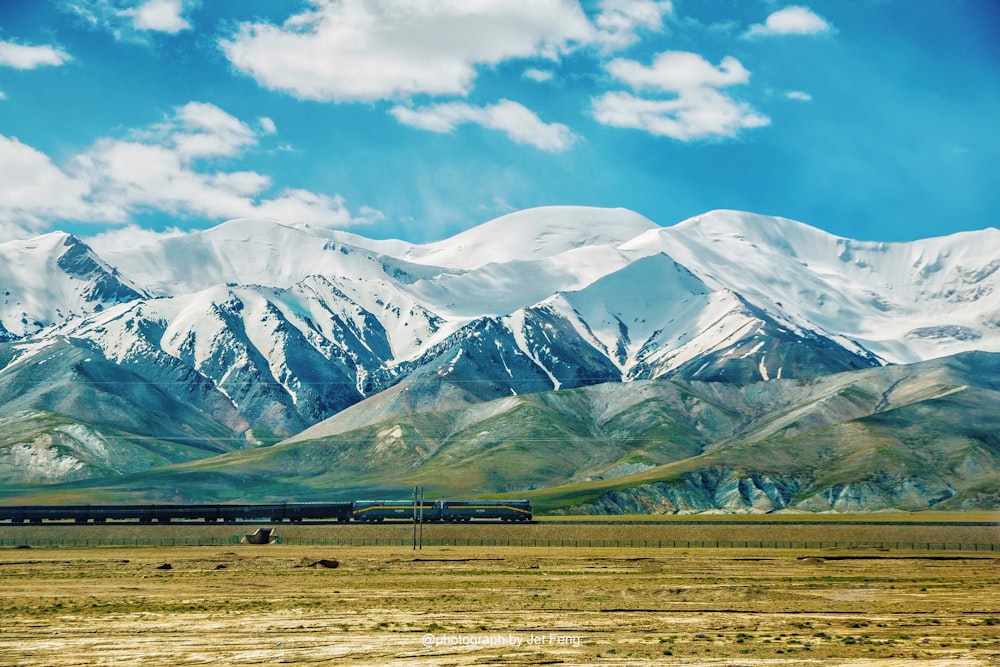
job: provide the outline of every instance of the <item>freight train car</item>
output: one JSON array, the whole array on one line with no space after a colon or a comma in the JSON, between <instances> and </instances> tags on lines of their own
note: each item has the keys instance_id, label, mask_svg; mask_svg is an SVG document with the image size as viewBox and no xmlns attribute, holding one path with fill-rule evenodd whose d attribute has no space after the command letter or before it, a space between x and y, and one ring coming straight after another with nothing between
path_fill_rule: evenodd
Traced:
<instances>
[{"instance_id":1,"label":"freight train car","mask_svg":"<svg viewBox=\"0 0 1000 667\"><path fill-rule=\"evenodd\" d=\"M119 521L137 521L141 523L169 523L175 520L199 520L207 523L264 520L273 522L313 520L334 520L345 522L350 520L352 502L335 503L218 504L167 505L64 505L0 506L0 521L9 521L15 524L40 524L46 521L72 521L76 523L105 523L110 520Z\"/></svg>"}]
</instances>

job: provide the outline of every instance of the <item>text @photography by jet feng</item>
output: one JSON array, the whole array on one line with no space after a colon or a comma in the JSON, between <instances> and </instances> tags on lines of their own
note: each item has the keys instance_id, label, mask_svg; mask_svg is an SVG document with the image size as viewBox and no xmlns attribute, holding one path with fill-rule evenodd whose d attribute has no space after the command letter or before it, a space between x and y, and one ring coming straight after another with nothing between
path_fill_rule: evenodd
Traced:
<instances>
[{"instance_id":1,"label":"text @photography by jet feng","mask_svg":"<svg viewBox=\"0 0 1000 667\"><path fill-rule=\"evenodd\" d=\"M422 636L421 643L425 647L459 646L480 647L509 647L513 648L530 647L580 647L582 638L578 635L563 635L554 633L530 634L524 635L509 633L475 634L435 634L429 633Z\"/></svg>"}]
</instances>

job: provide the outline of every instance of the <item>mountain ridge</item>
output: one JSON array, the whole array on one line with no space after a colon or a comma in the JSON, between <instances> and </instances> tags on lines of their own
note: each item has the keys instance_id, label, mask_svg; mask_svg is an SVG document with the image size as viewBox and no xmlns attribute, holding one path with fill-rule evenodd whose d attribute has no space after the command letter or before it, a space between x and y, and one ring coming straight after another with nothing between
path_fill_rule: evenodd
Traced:
<instances>
[{"instance_id":1,"label":"mountain ridge","mask_svg":"<svg viewBox=\"0 0 1000 667\"><path fill-rule=\"evenodd\" d=\"M368 240L358 235L256 219L233 220L211 229L100 254L74 236L57 234L0 245L5 292L0 309L0 383L15 376L44 378L48 342L86 351L77 364L98 364L124 383L144 383L166 394L187 423L205 421L230 450L327 436L430 410L451 410L501 398L601 384L667 379L737 385L813 379L862 368L914 363L973 351L1000 352L1000 265L994 228L902 244L846 240L793 220L729 210L712 211L667 228L625 209L551 207L517 212L431 244ZM40 420L23 417L44 406L19 403L19 412L0 407L0 418L19 422L23 440L0 445L2 452L53 434ZM86 423L114 443L133 426ZM83 373L68 374L67 395L90 396ZM144 434L167 442L171 432Z\"/></svg>"}]
</instances>

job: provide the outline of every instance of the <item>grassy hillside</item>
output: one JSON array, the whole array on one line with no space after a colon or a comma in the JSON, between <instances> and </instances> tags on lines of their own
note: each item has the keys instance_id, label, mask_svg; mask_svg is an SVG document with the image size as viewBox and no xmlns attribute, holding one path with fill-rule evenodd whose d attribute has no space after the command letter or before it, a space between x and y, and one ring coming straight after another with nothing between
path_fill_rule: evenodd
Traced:
<instances>
[{"instance_id":1,"label":"grassy hillside","mask_svg":"<svg viewBox=\"0 0 1000 667\"><path fill-rule=\"evenodd\" d=\"M47 345L28 359L5 369L0 379L0 481L7 485L35 485L116 476L232 451L242 446L230 429L191 404L179 400L156 386L120 368L90 349L65 341Z\"/></svg>"},{"instance_id":2,"label":"grassy hillside","mask_svg":"<svg viewBox=\"0 0 1000 667\"><path fill-rule=\"evenodd\" d=\"M339 434L230 453L103 482L81 482L49 488L47 497L85 497L90 488L104 496L146 501L325 500L404 494L420 483L433 495L516 495L531 498L540 511L627 512L770 512L792 508L813 511L858 511L995 508L1000 504L1000 392L996 381L1000 355L965 355L953 359L851 372L806 381L782 380L740 386L664 380L605 385L507 398L453 410L413 413Z\"/></svg>"}]
</instances>

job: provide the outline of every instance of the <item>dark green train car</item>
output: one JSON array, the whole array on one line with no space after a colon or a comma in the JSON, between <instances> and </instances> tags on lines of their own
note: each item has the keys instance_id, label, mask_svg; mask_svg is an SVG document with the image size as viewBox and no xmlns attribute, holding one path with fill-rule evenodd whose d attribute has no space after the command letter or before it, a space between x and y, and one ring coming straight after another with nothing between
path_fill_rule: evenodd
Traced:
<instances>
[{"instance_id":1,"label":"dark green train car","mask_svg":"<svg viewBox=\"0 0 1000 667\"><path fill-rule=\"evenodd\" d=\"M532 520L532 512L530 502L526 500L440 500L440 520L448 522L466 522L476 519L526 522Z\"/></svg>"},{"instance_id":2,"label":"dark green train car","mask_svg":"<svg viewBox=\"0 0 1000 667\"><path fill-rule=\"evenodd\" d=\"M414 500L360 500L353 502L351 520L362 522L380 522L386 520L414 520ZM439 520L440 512L437 502L425 501L416 505L416 516L426 522Z\"/></svg>"}]
</instances>

